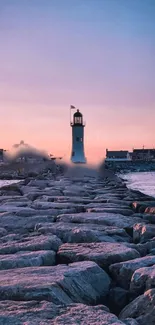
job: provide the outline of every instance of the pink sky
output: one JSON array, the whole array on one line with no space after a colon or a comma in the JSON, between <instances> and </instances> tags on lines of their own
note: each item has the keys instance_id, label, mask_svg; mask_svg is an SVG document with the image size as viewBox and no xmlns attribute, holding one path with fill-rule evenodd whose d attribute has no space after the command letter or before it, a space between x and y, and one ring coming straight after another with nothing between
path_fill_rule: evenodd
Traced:
<instances>
[{"instance_id":1,"label":"pink sky","mask_svg":"<svg viewBox=\"0 0 155 325\"><path fill-rule=\"evenodd\" d=\"M69 117L69 107L71 103L81 110L86 121L85 136L85 151L89 162L97 162L105 156L105 149L127 149L132 150L133 147L155 147L155 133L154 129L155 111L155 27L154 19L155 13L155 3L151 0L142 5L139 0L135 1L131 0L127 5L123 0L113 1L89 0L89 7L87 0L74 0L74 4L69 0L65 0L65 6L63 0L43 1L39 0L32 2L28 0L18 1L0 0L0 34L2 46L0 50L0 88L1 138L0 147L11 149L13 144L22 140L40 149L44 149L53 154L69 158L71 150L71 131Z\"/></svg>"}]
</instances>

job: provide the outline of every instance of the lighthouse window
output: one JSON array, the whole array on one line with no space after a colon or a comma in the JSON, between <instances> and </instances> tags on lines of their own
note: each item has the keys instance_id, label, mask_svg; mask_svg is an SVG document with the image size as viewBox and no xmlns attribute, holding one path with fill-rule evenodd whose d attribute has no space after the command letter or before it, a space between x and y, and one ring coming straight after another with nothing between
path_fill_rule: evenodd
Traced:
<instances>
[{"instance_id":1,"label":"lighthouse window","mask_svg":"<svg viewBox=\"0 0 155 325\"><path fill-rule=\"evenodd\" d=\"M80 117L75 117L75 124L82 124L82 118Z\"/></svg>"},{"instance_id":2,"label":"lighthouse window","mask_svg":"<svg viewBox=\"0 0 155 325\"><path fill-rule=\"evenodd\" d=\"M76 137L76 141L79 141L81 139L78 137Z\"/></svg>"}]
</instances>

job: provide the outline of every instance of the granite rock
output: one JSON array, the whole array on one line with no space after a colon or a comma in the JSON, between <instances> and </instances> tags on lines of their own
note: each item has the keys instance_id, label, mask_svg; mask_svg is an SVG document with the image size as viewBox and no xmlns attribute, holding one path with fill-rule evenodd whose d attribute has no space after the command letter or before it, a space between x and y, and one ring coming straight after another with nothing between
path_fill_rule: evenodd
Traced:
<instances>
[{"instance_id":1,"label":"granite rock","mask_svg":"<svg viewBox=\"0 0 155 325\"><path fill-rule=\"evenodd\" d=\"M113 226L121 228L132 228L136 222L141 222L141 219L139 218L135 218L124 216L120 214L110 213L105 212L103 213L97 213L89 212L91 213L86 212L85 213L67 214L58 215L56 219L56 221L66 222L71 223L69 222L76 223L94 223L100 225Z\"/></svg>"},{"instance_id":2,"label":"granite rock","mask_svg":"<svg viewBox=\"0 0 155 325\"><path fill-rule=\"evenodd\" d=\"M155 264L152 266L148 267L144 267L139 269L135 271L131 279L130 288L131 293L135 296L137 296L147 290L151 289L155 287Z\"/></svg>"},{"instance_id":3,"label":"granite rock","mask_svg":"<svg viewBox=\"0 0 155 325\"><path fill-rule=\"evenodd\" d=\"M73 302L92 304L96 304L104 299L108 293L110 284L110 278L99 266L92 262L81 262L77 263L73 263L69 265L64 265L20 268L2 271L0 271L0 290L1 300L39 300L37 301L45 300L50 301L56 304L69 304Z\"/></svg>"},{"instance_id":4,"label":"granite rock","mask_svg":"<svg viewBox=\"0 0 155 325\"><path fill-rule=\"evenodd\" d=\"M89 243L69 244L65 244L61 245L57 253L58 259L61 263L67 263L87 260L88 261L93 261L97 263L98 265L107 270L110 265L115 263L118 262L125 261L130 259L134 259L140 257L139 253L135 250L126 246L123 244L117 243L113 243L104 242L100 243Z\"/></svg>"},{"instance_id":5,"label":"granite rock","mask_svg":"<svg viewBox=\"0 0 155 325\"><path fill-rule=\"evenodd\" d=\"M13 254L0 255L0 270L9 269L20 268L34 266L49 266L54 265L56 264L56 260L55 258L56 254L55 252L51 250L52 251L47 250L49 251L42 251L24 252L20 252Z\"/></svg>"},{"instance_id":6,"label":"granite rock","mask_svg":"<svg viewBox=\"0 0 155 325\"><path fill-rule=\"evenodd\" d=\"M48 250L52 250L57 251L62 242L61 241L57 236L53 235L46 236L42 235L37 235L39 236L23 237L23 238L12 241L13 240L2 243L0 243L0 254L13 254L20 251L29 251Z\"/></svg>"},{"instance_id":7,"label":"granite rock","mask_svg":"<svg viewBox=\"0 0 155 325\"><path fill-rule=\"evenodd\" d=\"M131 317L137 321L139 325L154 325L155 323L155 289L151 289L147 291L142 295L141 295L134 300L124 308L121 312L119 316L122 321L127 318L130 317Z\"/></svg>"},{"instance_id":8,"label":"granite rock","mask_svg":"<svg viewBox=\"0 0 155 325\"><path fill-rule=\"evenodd\" d=\"M138 323L128 323L120 320L114 315L109 312L108 308L103 305L93 306L87 306L83 304L72 304L68 306L57 306L51 302L43 301L39 302L39 301L20 302L12 301L0 301L0 324L13 325L24 325L28 324L33 325L79 325L77 324L86 325L135 325Z\"/></svg>"},{"instance_id":9,"label":"granite rock","mask_svg":"<svg viewBox=\"0 0 155 325\"><path fill-rule=\"evenodd\" d=\"M131 279L134 272L139 269L143 267L153 266L155 263L155 256L147 256L143 257L137 258L133 260L129 260L124 262L117 263L110 266L110 272L113 279L122 287L126 289L128 289L129 288Z\"/></svg>"}]
</instances>

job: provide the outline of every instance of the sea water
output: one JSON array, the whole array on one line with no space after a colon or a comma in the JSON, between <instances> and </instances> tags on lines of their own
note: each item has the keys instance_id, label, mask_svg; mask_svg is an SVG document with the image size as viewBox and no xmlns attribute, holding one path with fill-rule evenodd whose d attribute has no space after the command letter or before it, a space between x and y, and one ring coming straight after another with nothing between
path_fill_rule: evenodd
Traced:
<instances>
[{"instance_id":1,"label":"sea water","mask_svg":"<svg viewBox=\"0 0 155 325\"><path fill-rule=\"evenodd\" d=\"M14 183L18 183L20 181L18 180L0 180L0 188L4 186L9 185Z\"/></svg>"},{"instance_id":2,"label":"sea water","mask_svg":"<svg viewBox=\"0 0 155 325\"><path fill-rule=\"evenodd\" d=\"M136 172L132 173L126 174L123 176L120 177L127 181L127 187L132 189L141 191L141 192L150 196L155 197L155 172Z\"/></svg>"}]
</instances>

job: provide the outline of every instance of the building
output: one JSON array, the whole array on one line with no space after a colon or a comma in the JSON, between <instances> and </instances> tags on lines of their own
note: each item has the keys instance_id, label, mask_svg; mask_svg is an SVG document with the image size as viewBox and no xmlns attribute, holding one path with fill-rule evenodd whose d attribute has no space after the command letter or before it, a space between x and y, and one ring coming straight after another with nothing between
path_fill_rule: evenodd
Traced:
<instances>
[{"instance_id":1,"label":"building","mask_svg":"<svg viewBox=\"0 0 155 325\"><path fill-rule=\"evenodd\" d=\"M84 129L85 125L83 122L83 116L79 110L77 108L76 114L75 112L73 116L73 120L70 124L72 128L72 144L71 161L74 163L86 163L86 159L84 151Z\"/></svg>"},{"instance_id":2,"label":"building","mask_svg":"<svg viewBox=\"0 0 155 325\"><path fill-rule=\"evenodd\" d=\"M131 153L130 155L129 151L125 150L117 151L109 151L107 148L106 150L106 160L107 162L110 161L108 162L112 161L110 162L115 161L129 161L133 158L131 158Z\"/></svg>"},{"instance_id":3,"label":"building","mask_svg":"<svg viewBox=\"0 0 155 325\"><path fill-rule=\"evenodd\" d=\"M0 149L0 162L3 162L4 160L4 152L5 150L4 149Z\"/></svg>"},{"instance_id":4,"label":"building","mask_svg":"<svg viewBox=\"0 0 155 325\"><path fill-rule=\"evenodd\" d=\"M155 149L147 149L141 148L143 149L133 149L132 158L133 161L141 160L142 161L155 161Z\"/></svg>"}]
</instances>

